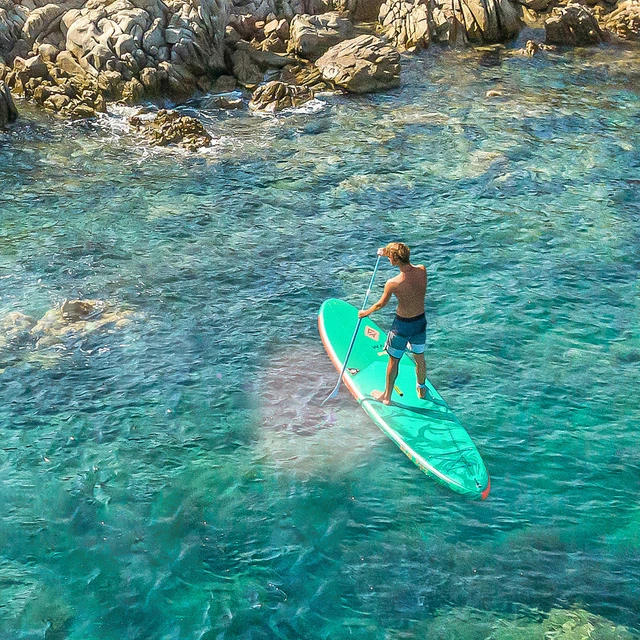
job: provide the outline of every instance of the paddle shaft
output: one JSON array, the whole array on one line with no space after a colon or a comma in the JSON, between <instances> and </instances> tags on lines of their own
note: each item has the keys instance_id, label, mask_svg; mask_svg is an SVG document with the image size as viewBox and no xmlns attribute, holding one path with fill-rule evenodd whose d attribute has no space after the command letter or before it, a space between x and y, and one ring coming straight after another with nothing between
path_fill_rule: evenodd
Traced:
<instances>
[{"instance_id":1,"label":"paddle shaft","mask_svg":"<svg viewBox=\"0 0 640 640\"><path fill-rule=\"evenodd\" d=\"M350 343L347 353L345 357L344 363L337 382L336 385L331 393L321 404L322 405L328 400L336 396L342 381L343 376L347 368L348 360L354 345L362 319L359 317L353 334ZM378 255L369 285L361 309L362 311L366 308L369 296L371 292L372 288L378 268L380 260L382 256Z\"/></svg>"}]
</instances>

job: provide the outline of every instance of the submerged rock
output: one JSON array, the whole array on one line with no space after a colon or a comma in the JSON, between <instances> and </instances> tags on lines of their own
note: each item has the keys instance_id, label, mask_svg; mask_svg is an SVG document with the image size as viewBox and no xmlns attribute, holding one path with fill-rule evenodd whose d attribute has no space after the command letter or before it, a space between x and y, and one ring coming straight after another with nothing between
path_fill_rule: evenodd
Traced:
<instances>
[{"instance_id":1,"label":"submerged rock","mask_svg":"<svg viewBox=\"0 0 640 640\"><path fill-rule=\"evenodd\" d=\"M254 92L249 106L252 110L272 113L280 111L284 109L300 106L313 98L314 94L308 87L292 85L279 81L271 81L262 86L258 87Z\"/></svg>"},{"instance_id":2,"label":"submerged rock","mask_svg":"<svg viewBox=\"0 0 640 640\"><path fill-rule=\"evenodd\" d=\"M8 124L14 122L18 116L18 112L13 101L10 90L4 82L0 80L0 128L4 127Z\"/></svg>"},{"instance_id":3,"label":"submerged rock","mask_svg":"<svg viewBox=\"0 0 640 640\"><path fill-rule=\"evenodd\" d=\"M133 320L135 314L131 311L113 309L105 301L88 299L80 300L64 300L61 306L48 310L38 322L32 317L19 312L8 313L0 321L0 374L8 366L15 365L22 361L28 361L47 366L54 365L61 352L60 347L69 348L83 344L90 337L124 328Z\"/></svg>"},{"instance_id":4,"label":"submerged rock","mask_svg":"<svg viewBox=\"0 0 640 640\"><path fill-rule=\"evenodd\" d=\"M60 307L49 310L33 327L30 333L36 340L36 348L40 348L82 339L98 331L108 329L118 329L127 325L131 320L132 312L126 311L111 311L103 300L65 300Z\"/></svg>"},{"instance_id":5,"label":"submerged rock","mask_svg":"<svg viewBox=\"0 0 640 640\"><path fill-rule=\"evenodd\" d=\"M400 57L397 51L380 38L370 35L362 35L356 38L341 43L328 50L316 63L325 80L352 93L361 93L398 87L400 83Z\"/></svg>"},{"instance_id":6,"label":"submerged rock","mask_svg":"<svg viewBox=\"0 0 640 640\"><path fill-rule=\"evenodd\" d=\"M352 23L337 12L330 12L322 15L299 15L294 17L290 26L290 38L288 46L288 50L308 60L315 60L321 56L333 46L352 37L354 32Z\"/></svg>"},{"instance_id":7,"label":"submerged rock","mask_svg":"<svg viewBox=\"0 0 640 640\"><path fill-rule=\"evenodd\" d=\"M490 638L494 640L511 640L518 638L529 640L632 640L633 634L624 626L618 625L603 617L579 608L567 609L553 609L546 614L532 610L529 615L500 615L496 613L463 607L436 612L433 618L416 626L413 630L412 636L437 640L453 638Z\"/></svg>"},{"instance_id":8,"label":"submerged rock","mask_svg":"<svg viewBox=\"0 0 640 640\"><path fill-rule=\"evenodd\" d=\"M550 44L573 46L582 46L595 45L602 42L604 35L592 11L583 5L575 4L570 4L563 8L556 9L551 17L545 20L546 42Z\"/></svg>"},{"instance_id":9,"label":"submerged rock","mask_svg":"<svg viewBox=\"0 0 640 640\"><path fill-rule=\"evenodd\" d=\"M135 128L142 132L150 143L158 146L177 145L191 151L210 145L212 139L200 121L190 116L181 116L177 111L161 110L153 120L144 120L137 116L132 117L129 122Z\"/></svg>"},{"instance_id":10,"label":"submerged rock","mask_svg":"<svg viewBox=\"0 0 640 640\"><path fill-rule=\"evenodd\" d=\"M30 316L24 314L20 312L9 312L0 322L0 349L9 346L13 346L22 345L31 341L33 338L31 331L36 324L36 320Z\"/></svg>"},{"instance_id":11,"label":"submerged rock","mask_svg":"<svg viewBox=\"0 0 640 640\"><path fill-rule=\"evenodd\" d=\"M541 51L551 51L556 49L555 45L550 45L542 43L532 40L527 40L524 48L515 51L514 53L518 55L524 55L522 56L532 57L536 54Z\"/></svg>"}]
</instances>

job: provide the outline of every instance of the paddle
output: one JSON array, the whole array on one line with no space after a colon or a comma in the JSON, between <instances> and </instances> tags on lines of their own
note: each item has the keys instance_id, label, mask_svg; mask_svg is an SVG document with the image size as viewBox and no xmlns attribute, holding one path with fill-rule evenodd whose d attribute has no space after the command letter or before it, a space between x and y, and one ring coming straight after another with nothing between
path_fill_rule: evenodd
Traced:
<instances>
[{"instance_id":1,"label":"paddle","mask_svg":"<svg viewBox=\"0 0 640 640\"><path fill-rule=\"evenodd\" d=\"M343 376L347 368L347 363L355 342L356 338L362 319L359 317L345 358L343 366L336 385L330 395L324 399L320 406L324 405L329 400L337 397ZM366 308L368 299L372 288L379 264L380 260L383 256L382 249L379 249L377 259L369 285L364 300L361 310Z\"/></svg>"}]
</instances>

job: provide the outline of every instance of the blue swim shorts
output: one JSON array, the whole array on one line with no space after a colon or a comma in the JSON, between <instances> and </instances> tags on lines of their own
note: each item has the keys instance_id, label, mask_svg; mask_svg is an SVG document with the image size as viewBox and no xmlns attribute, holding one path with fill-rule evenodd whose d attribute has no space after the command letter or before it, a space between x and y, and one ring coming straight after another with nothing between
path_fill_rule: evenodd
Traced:
<instances>
[{"instance_id":1,"label":"blue swim shorts","mask_svg":"<svg viewBox=\"0 0 640 640\"><path fill-rule=\"evenodd\" d=\"M411 318L404 318L396 315L391 328L388 334L385 349L389 355L395 358L401 358L408 346L410 351L416 354L424 353L426 341L426 318L424 313Z\"/></svg>"}]
</instances>

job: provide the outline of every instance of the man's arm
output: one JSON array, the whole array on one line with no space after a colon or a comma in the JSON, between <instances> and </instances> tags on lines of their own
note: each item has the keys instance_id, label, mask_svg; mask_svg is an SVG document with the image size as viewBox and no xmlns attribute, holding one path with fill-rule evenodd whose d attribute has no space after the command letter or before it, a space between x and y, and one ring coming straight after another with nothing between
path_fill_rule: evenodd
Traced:
<instances>
[{"instance_id":1,"label":"man's arm","mask_svg":"<svg viewBox=\"0 0 640 640\"><path fill-rule=\"evenodd\" d=\"M385 285L383 293L379 300L368 309L364 310L358 312L358 317L362 318L366 317L382 308L387 305L393 293L394 285L391 280L388 280Z\"/></svg>"}]
</instances>

